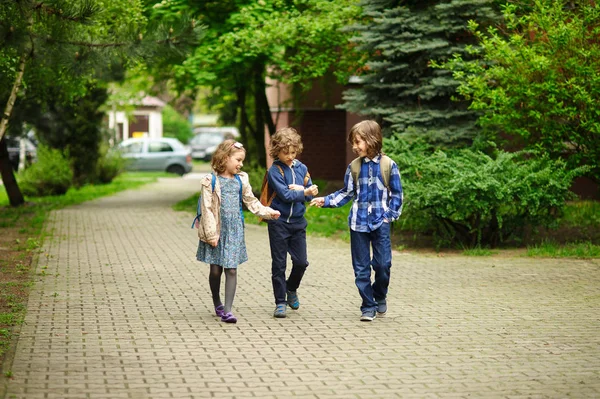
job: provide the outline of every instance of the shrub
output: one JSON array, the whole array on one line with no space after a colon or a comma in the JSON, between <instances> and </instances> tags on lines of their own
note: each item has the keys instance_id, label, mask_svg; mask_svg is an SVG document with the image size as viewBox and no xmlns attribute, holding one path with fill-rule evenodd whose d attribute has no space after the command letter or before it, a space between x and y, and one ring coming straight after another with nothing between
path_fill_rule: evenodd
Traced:
<instances>
[{"instance_id":1,"label":"shrub","mask_svg":"<svg viewBox=\"0 0 600 399\"><path fill-rule=\"evenodd\" d=\"M260 192L262 185L263 179L267 169L263 166L255 164L257 163L252 163L251 165L245 166L243 170L249 175L249 181L251 185L254 194L258 199L260 196Z\"/></svg>"},{"instance_id":2,"label":"shrub","mask_svg":"<svg viewBox=\"0 0 600 399\"><path fill-rule=\"evenodd\" d=\"M96 176L98 182L102 184L106 184L111 182L116 177L124 171L125 165L127 160L121 156L121 153L117 151L108 151L103 149L97 163Z\"/></svg>"},{"instance_id":3,"label":"shrub","mask_svg":"<svg viewBox=\"0 0 600 399\"><path fill-rule=\"evenodd\" d=\"M37 152L38 160L22 172L19 176L19 185L24 195L35 197L51 195L60 195L65 194L72 184L73 178L73 172L68 160L61 151L43 146L39 146Z\"/></svg>"},{"instance_id":4,"label":"shrub","mask_svg":"<svg viewBox=\"0 0 600 399\"><path fill-rule=\"evenodd\" d=\"M472 103L470 109L482 112L479 123L487 134L501 142L507 136L514 140L510 145L519 145L520 140L529 149L540 149L554 157L566 159L571 166L590 165L589 173L595 180L600 181L600 134L598 93L600 89L600 47L597 42L600 29L600 6L593 1L540 0L533 2L508 2L503 8L505 25L501 28L481 29L474 21L469 24L471 31L479 41L478 46L470 49L472 54L480 54L484 60L466 61L459 54L442 66L454 71L454 78L460 82L457 92Z\"/></svg>"},{"instance_id":5,"label":"shrub","mask_svg":"<svg viewBox=\"0 0 600 399\"><path fill-rule=\"evenodd\" d=\"M189 123L185 118L169 105L168 105L163 108L163 135L166 137L172 137L176 138L186 145L193 136L193 132Z\"/></svg>"},{"instance_id":6,"label":"shrub","mask_svg":"<svg viewBox=\"0 0 600 399\"><path fill-rule=\"evenodd\" d=\"M569 190L573 178L588 170L584 167L568 170L564 161L554 160L531 153L510 153L499 151L493 156L469 149L445 152L421 147L416 150L392 138L388 142L386 150L400 167L405 195L405 217L421 218L421 232L433 232L437 246L459 244L468 247L489 245L494 246L509 239L521 239L528 228L551 227L562 213L566 200L574 196Z\"/></svg>"}]
</instances>

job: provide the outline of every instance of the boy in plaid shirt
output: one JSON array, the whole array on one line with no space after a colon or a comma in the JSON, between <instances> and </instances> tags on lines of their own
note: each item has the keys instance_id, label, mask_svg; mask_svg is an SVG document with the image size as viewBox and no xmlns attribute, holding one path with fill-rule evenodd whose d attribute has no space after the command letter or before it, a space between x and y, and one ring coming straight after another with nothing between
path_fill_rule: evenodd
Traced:
<instances>
[{"instance_id":1,"label":"boy in plaid shirt","mask_svg":"<svg viewBox=\"0 0 600 399\"><path fill-rule=\"evenodd\" d=\"M399 170L396 164L381 152L383 141L380 125L370 119L354 125L350 132L348 140L352 145L353 150L361 159L354 164L360 165L355 182L351 163L347 168L344 179L344 187L336 192L325 197L313 198L311 205L321 207L341 207L351 200L353 201L348 220L351 237L351 253L356 285L362 300L360 321L372 321L377 315L383 316L387 310L386 300L390 278L391 254L390 223L400 217L403 200L403 194ZM382 159L389 164L386 171L390 176L382 176ZM374 282L371 283L371 266L375 274ZM371 247L373 256L371 260Z\"/></svg>"}]
</instances>

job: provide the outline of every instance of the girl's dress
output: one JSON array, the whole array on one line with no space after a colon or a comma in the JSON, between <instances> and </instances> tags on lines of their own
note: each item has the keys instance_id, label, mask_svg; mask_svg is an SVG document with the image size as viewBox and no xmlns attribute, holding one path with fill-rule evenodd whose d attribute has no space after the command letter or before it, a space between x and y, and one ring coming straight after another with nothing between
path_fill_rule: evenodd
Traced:
<instances>
[{"instance_id":1,"label":"girl's dress","mask_svg":"<svg viewBox=\"0 0 600 399\"><path fill-rule=\"evenodd\" d=\"M197 252L197 260L210 264L214 264L219 265L225 268L237 268L238 265L248 260L244 237L244 226L240 210L240 184L236 178L226 178L218 176L221 192L221 205L220 209L221 227L221 231L218 245L214 247L200 240Z\"/></svg>"}]
</instances>

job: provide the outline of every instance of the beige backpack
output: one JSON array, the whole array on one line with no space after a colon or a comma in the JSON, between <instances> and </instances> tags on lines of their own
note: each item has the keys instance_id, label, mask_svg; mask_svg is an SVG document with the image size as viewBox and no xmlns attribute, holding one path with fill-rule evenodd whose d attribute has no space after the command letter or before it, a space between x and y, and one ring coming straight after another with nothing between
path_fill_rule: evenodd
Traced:
<instances>
[{"instance_id":1,"label":"beige backpack","mask_svg":"<svg viewBox=\"0 0 600 399\"><path fill-rule=\"evenodd\" d=\"M386 155L381 155L380 166L381 174L382 176L384 185L389 191L389 183L391 171L391 166L392 162L391 158ZM354 187L357 187L358 181L358 174L359 174L363 158L359 157L352 161L350 165L352 177L353 177Z\"/></svg>"}]
</instances>

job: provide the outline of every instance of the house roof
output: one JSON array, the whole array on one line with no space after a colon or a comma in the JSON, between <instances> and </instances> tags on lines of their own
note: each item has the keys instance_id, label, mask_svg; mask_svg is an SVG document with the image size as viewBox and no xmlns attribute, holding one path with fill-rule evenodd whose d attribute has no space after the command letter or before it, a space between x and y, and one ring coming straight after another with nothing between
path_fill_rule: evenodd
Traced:
<instances>
[{"instance_id":1,"label":"house roof","mask_svg":"<svg viewBox=\"0 0 600 399\"><path fill-rule=\"evenodd\" d=\"M157 107L162 108L167 104L158 98L151 96L145 96L138 105L146 106L151 107Z\"/></svg>"}]
</instances>

